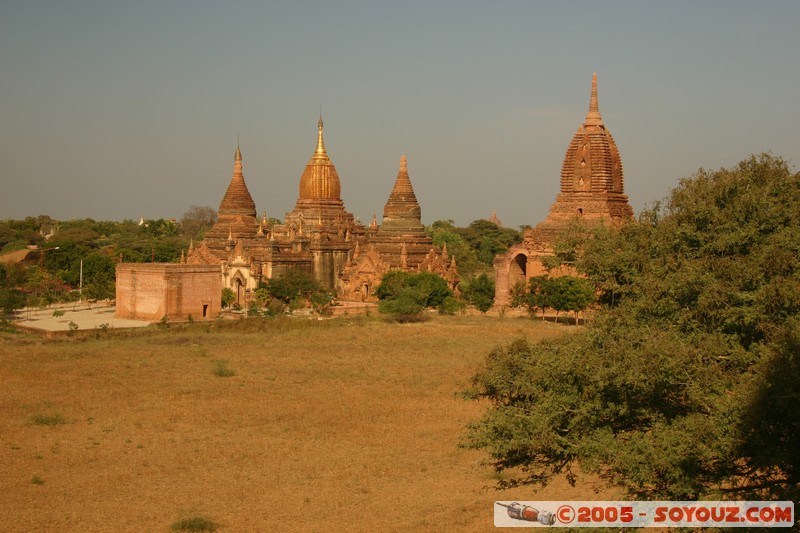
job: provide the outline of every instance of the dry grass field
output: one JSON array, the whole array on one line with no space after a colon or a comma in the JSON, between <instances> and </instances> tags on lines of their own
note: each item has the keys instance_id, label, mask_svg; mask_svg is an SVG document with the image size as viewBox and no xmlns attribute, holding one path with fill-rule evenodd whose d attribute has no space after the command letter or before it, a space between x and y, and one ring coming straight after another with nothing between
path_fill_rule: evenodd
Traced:
<instances>
[{"instance_id":1,"label":"dry grass field","mask_svg":"<svg viewBox=\"0 0 800 533\"><path fill-rule=\"evenodd\" d=\"M392 324L364 317L323 321L259 320L120 332L52 341L17 334L1 334L0 346L0 531L168 531L181 518L204 516L221 525L219 531L492 531L494 499L596 499L590 488L555 483L537 494L532 487L497 492L493 470L482 463L484 453L458 448L467 421L478 418L487 405L458 396L492 347L517 336L538 339L572 331L574 327L525 319L473 317L436 317L425 323Z\"/></svg>"}]
</instances>

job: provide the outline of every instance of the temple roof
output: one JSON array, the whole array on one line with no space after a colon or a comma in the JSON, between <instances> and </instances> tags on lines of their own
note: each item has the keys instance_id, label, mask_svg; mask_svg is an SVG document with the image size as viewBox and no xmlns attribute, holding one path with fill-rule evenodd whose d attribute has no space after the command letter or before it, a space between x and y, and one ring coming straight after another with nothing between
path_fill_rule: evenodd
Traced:
<instances>
[{"instance_id":1,"label":"temple roof","mask_svg":"<svg viewBox=\"0 0 800 533\"><path fill-rule=\"evenodd\" d=\"M420 221L421 211L411 183L407 168L407 160L404 154L400 161L400 165L394 186L386 203L384 209L384 218L405 218Z\"/></svg>"},{"instance_id":2,"label":"temple roof","mask_svg":"<svg viewBox=\"0 0 800 533\"><path fill-rule=\"evenodd\" d=\"M340 180L334 166L330 160L325 149L323 135L323 123L321 114L318 123L318 137L316 149L305 169L300 181L299 200L332 200L336 202L341 202Z\"/></svg>"},{"instance_id":3,"label":"temple roof","mask_svg":"<svg viewBox=\"0 0 800 533\"><path fill-rule=\"evenodd\" d=\"M612 136L605 126L599 110L597 91L597 77L596 72L593 76L589 108L583 124L578 129L569 145L564 158L561 175L561 193L580 192L604 192L623 193L623 171L620 155Z\"/></svg>"},{"instance_id":4,"label":"temple roof","mask_svg":"<svg viewBox=\"0 0 800 533\"><path fill-rule=\"evenodd\" d=\"M393 189L384 207L383 221L380 229L399 228L418 229L422 227L421 220L421 210L413 189L407 169L407 160L404 154L400 161L400 166Z\"/></svg>"},{"instance_id":5,"label":"temple roof","mask_svg":"<svg viewBox=\"0 0 800 533\"><path fill-rule=\"evenodd\" d=\"M234 172L230 183L220 204L219 211L219 215L243 215L256 216L256 207L244 180L243 172L242 157L238 140L234 158Z\"/></svg>"}]
</instances>

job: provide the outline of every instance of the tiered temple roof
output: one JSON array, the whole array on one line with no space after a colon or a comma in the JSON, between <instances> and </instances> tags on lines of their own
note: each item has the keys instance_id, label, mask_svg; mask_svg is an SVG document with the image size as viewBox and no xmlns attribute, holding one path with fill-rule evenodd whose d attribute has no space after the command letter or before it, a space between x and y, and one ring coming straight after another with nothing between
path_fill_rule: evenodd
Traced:
<instances>
[{"instance_id":1,"label":"tiered temple roof","mask_svg":"<svg viewBox=\"0 0 800 533\"><path fill-rule=\"evenodd\" d=\"M421 210L413 189L408 172L406 155L402 155L400 162L400 166L393 189L384 207L383 220L380 226L379 233L385 233L389 232L414 233L424 232L424 228L421 222Z\"/></svg>"},{"instance_id":2,"label":"tiered temple roof","mask_svg":"<svg viewBox=\"0 0 800 533\"><path fill-rule=\"evenodd\" d=\"M218 213L218 221L206 235L206 239L212 252L222 258L226 256L225 248L227 240L249 239L254 237L258 230L258 221L256 217L256 207L245 182L243 172L242 154L237 139L237 145L234 157L234 171L229 185L222 199Z\"/></svg>"},{"instance_id":3,"label":"tiered temple roof","mask_svg":"<svg viewBox=\"0 0 800 533\"><path fill-rule=\"evenodd\" d=\"M556 234L577 217L592 222L606 221L615 225L632 218L633 211L623 190L623 170L620 155L611 133L607 130L599 110L597 87L597 73L593 74L589 108L584 121L579 127L568 146L562 167L560 191L545 220L534 228L535 238L542 245L553 240Z\"/></svg>"}]
</instances>

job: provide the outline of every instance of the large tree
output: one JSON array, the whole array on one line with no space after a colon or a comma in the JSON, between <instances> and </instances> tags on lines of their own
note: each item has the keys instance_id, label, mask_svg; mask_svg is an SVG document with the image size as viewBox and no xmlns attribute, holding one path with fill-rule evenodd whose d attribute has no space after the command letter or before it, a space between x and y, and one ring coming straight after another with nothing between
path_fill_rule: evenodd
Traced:
<instances>
[{"instance_id":1,"label":"large tree","mask_svg":"<svg viewBox=\"0 0 800 533\"><path fill-rule=\"evenodd\" d=\"M494 350L474 380L476 394L493 402L483 419L469 427L467 445L488 450L497 469L508 471L510 483L546 482L559 472L571 476L577 468L594 473L634 495L656 498L691 499L707 496L800 499L800 297L800 177L780 159L765 153L745 160L732 169L699 172L691 178L682 180L662 209L657 207L618 233L602 230L596 235L601 248L590 242L583 246L576 264L615 297L584 332L532 346L522 339Z\"/></svg>"},{"instance_id":2,"label":"large tree","mask_svg":"<svg viewBox=\"0 0 800 533\"><path fill-rule=\"evenodd\" d=\"M217 222L217 213L211 206L201 206L191 205L181 218L180 223L183 234L187 237L195 238L202 237L205 231L211 228Z\"/></svg>"}]
</instances>

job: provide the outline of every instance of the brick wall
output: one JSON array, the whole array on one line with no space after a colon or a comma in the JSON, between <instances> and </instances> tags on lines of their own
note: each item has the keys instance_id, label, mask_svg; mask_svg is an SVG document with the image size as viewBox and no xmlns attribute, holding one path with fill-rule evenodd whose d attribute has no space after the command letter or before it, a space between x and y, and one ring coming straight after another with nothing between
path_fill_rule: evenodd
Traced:
<instances>
[{"instance_id":1,"label":"brick wall","mask_svg":"<svg viewBox=\"0 0 800 533\"><path fill-rule=\"evenodd\" d=\"M159 321L166 316L168 320L187 320L190 316L196 320L206 320L215 318L219 313L221 305L221 273L219 267L214 265L175 264L169 263L120 263L116 269L116 317L155 321Z\"/></svg>"}]
</instances>

